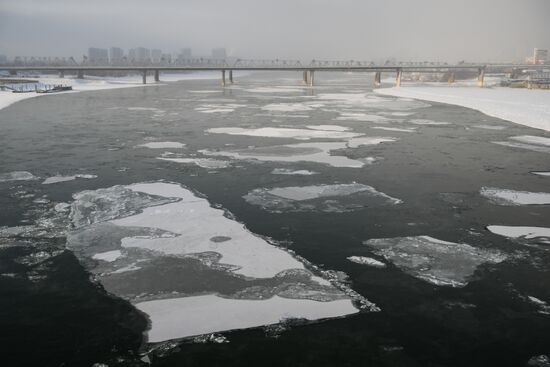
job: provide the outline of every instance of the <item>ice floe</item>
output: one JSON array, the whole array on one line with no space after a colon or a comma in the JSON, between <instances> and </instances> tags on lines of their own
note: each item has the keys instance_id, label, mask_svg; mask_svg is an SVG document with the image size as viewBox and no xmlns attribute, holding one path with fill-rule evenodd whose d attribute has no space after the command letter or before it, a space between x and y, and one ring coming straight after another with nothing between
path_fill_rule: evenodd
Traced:
<instances>
[{"instance_id":1,"label":"ice floe","mask_svg":"<svg viewBox=\"0 0 550 367\"><path fill-rule=\"evenodd\" d=\"M37 179L38 178L31 173L26 171L14 171L12 172L11 172L0 174L0 182L22 181L33 180Z\"/></svg>"},{"instance_id":2,"label":"ice floe","mask_svg":"<svg viewBox=\"0 0 550 367\"><path fill-rule=\"evenodd\" d=\"M269 188L261 188L250 191L244 198L250 204L259 206L268 211L278 213L288 211L313 211L336 212L344 212L358 210L369 207L400 204L402 201L378 191L372 187L367 185L356 183L349 184L318 185Z\"/></svg>"},{"instance_id":3,"label":"ice floe","mask_svg":"<svg viewBox=\"0 0 550 367\"><path fill-rule=\"evenodd\" d=\"M159 157L156 159L178 163L185 164L192 164L202 168L211 169L217 169L226 168L232 166L230 161L212 159L210 158L175 158Z\"/></svg>"},{"instance_id":4,"label":"ice floe","mask_svg":"<svg viewBox=\"0 0 550 367\"><path fill-rule=\"evenodd\" d=\"M410 132L408 133L416 132L416 128L403 128L387 127L383 127L375 126L377 127L372 127L372 129L376 129L389 131L400 132Z\"/></svg>"},{"instance_id":5,"label":"ice floe","mask_svg":"<svg viewBox=\"0 0 550 367\"><path fill-rule=\"evenodd\" d=\"M494 225L490 225L486 227L492 233L510 238L518 239L522 240L526 240L528 244L537 244L550 245L550 228L543 227L523 226L510 226Z\"/></svg>"},{"instance_id":6,"label":"ice floe","mask_svg":"<svg viewBox=\"0 0 550 367\"><path fill-rule=\"evenodd\" d=\"M298 93L303 92L304 88L300 87L301 88L280 87L258 87L254 88L244 89L244 91L254 93L269 93L267 94L274 93Z\"/></svg>"},{"instance_id":7,"label":"ice floe","mask_svg":"<svg viewBox=\"0 0 550 367\"><path fill-rule=\"evenodd\" d=\"M253 147L245 149L231 150L201 150L200 153L210 156L224 156L236 159L247 160L251 159L261 161L290 162L299 162L304 161L313 162L330 165L334 167L341 167L358 168L362 167L366 164L372 163L372 159L351 159L345 156L331 155L331 152L347 148L347 142L319 142L315 143L304 143L262 147Z\"/></svg>"},{"instance_id":8,"label":"ice floe","mask_svg":"<svg viewBox=\"0 0 550 367\"><path fill-rule=\"evenodd\" d=\"M517 148L534 151L537 152L546 153L550 153L550 147L530 144L526 144L518 142L498 141L493 141L494 144L511 147L513 148Z\"/></svg>"},{"instance_id":9,"label":"ice floe","mask_svg":"<svg viewBox=\"0 0 550 367\"><path fill-rule=\"evenodd\" d=\"M223 210L212 207L208 201L178 184L165 182L150 182L81 192L74 195L70 216L73 228L67 237L67 244L109 292L128 300L147 315L152 324L148 334L148 342L156 342L208 333L277 323L290 318L305 318L310 320L342 316L358 312L351 299L376 312L378 308L337 280L328 281L313 274L305 268L304 261L263 238L252 233Z\"/></svg>"},{"instance_id":10,"label":"ice floe","mask_svg":"<svg viewBox=\"0 0 550 367\"><path fill-rule=\"evenodd\" d=\"M351 256L346 258L350 261L358 264L370 266L378 268L385 268L386 264L380 261L370 257L358 256Z\"/></svg>"},{"instance_id":11,"label":"ice floe","mask_svg":"<svg viewBox=\"0 0 550 367\"><path fill-rule=\"evenodd\" d=\"M350 148L356 148L361 146L370 145L377 145L386 142L393 142L398 140L397 138L381 137L359 137L357 138L353 138L349 140L348 139L347 146Z\"/></svg>"},{"instance_id":12,"label":"ice floe","mask_svg":"<svg viewBox=\"0 0 550 367\"><path fill-rule=\"evenodd\" d=\"M426 119L411 119L410 122L417 125L429 125L438 126L449 125L452 123L447 122L443 122L430 120Z\"/></svg>"},{"instance_id":13,"label":"ice floe","mask_svg":"<svg viewBox=\"0 0 550 367\"><path fill-rule=\"evenodd\" d=\"M335 120L342 121L355 121L368 122L385 123L391 120L382 116L370 114L353 112L341 112L340 115Z\"/></svg>"},{"instance_id":14,"label":"ice floe","mask_svg":"<svg viewBox=\"0 0 550 367\"><path fill-rule=\"evenodd\" d=\"M152 149L162 149L179 148L183 148L187 145L186 144L178 142L150 142L138 145L138 147L144 147Z\"/></svg>"},{"instance_id":15,"label":"ice floe","mask_svg":"<svg viewBox=\"0 0 550 367\"><path fill-rule=\"evenodd\" d=\"M75 179L79 178L86 179L92 179L97 178L97 175L87 174L75 174L77 175L63 176L54 176L46 178L42 183L44 185L57 183L75 180Z\"/></svg>"},{"instance_id":16,"label":"ice floe","mask_svg":"<svg viewBox=\"0 0 550 367\"><path fill-rule=\"evenodd\" d=\"M362 134L344 131L313 129L282 128L268 127L254 129L238 128L225 127L223 128L213 128L206 130L206 132L219 134L240 135L259 137L290 138L304 140L315 138L346 139L361 136Z\"/></svg>"},{"instance_id":17,"label":"ice floe","mask_svg":"<svg viewBox=\"0 0 550 367\"><path fill-rule=\"evenodd\" d=\"M493 203L501 205L541 205L550 204L550 193L540 192L534 192L520 191L488 187L482 187L480 194L493 202Z\"/></svg>"},{"instance_id":18,"label":"ice floe","mask_svg":"<svg viewBox=\"0 0 550 367\"><path fill-rule=\"evenodd\" d=\"M305 103L275 103L262 106L261 109L266 111L283 112L295 112L310 111L314 109L313 107L308 105Z\"/></svg>"},{"instance_id":19,"label":"ice floe","mask_svg":"<svg viewBox=\"0 0 550 367\"><path fill-rule=\"evenodd\" d=\"M543 176L550 176L550 171L532 171L531 173L536 175Z\"/></svg>"},{"instance_id":20,"label":"ice floe","mask_svg":"<svg viewBox=\"0 0 550 367\"><path fill-rule=\"evenodd\" d=\"M507 258L505 254L495 250L477 248L466 244L443 241L427 236L416 236L412 237L404 237L371 239L364 242L376 254L383 257L408 274L435 285L441 286L464 287L479 265L486 263L495 264L503 261Z\"/></svg>"},{"instance_id":21,"label":"ice floe","mask_svg":"<svg viewBox=\"0 0 550 367\"><path fill-rule=\"evenodd\" d=\"M518 141L522 143L540 145L550 147L550 138L543 137L537 136L524 135L522 136L515 136L508 138L510 139Z\"/></svg>"},{"instance_id":22,"label":"ice floe","mask_svg":"<svg viewBox=\"0 0 550 367\"><path fill-rule=\"evenodd\" d=\"M533 296L526 296L527 300L528 300L539 308L539 313L547 315L550 315L550 305L546 302L540 299Z\"/></svg>"},{"instance_id":23,"label":"ice floe","mask_svg":"<svg viewBox=\"0 0 550 367\"><path fill-rule=\"evenodd\" d=\"M327 131L337 131L342 132L351 130L351 128L337 125L307 125L309 126L305 126L309 129Z\"/></svg>"},{"instance_id":24,"label":"ice floe","mask_svg":"<svg viewBox=\"0 0 550 367\"><path fill-rule=\"evenodd\" d=\"M318 172L311 171L307 170L295 170L283 168L276 168L271 171L271 174L280 175L302 175L306 176L318 174Z\"/></svg>"},{"instance_id":25,"label":"ice floe","mask_svg":"<svg viewBox=\"0 0 550 367\"><path fill-rule=\"evenodd\" d=\"M227 104L204 104L199 107L195 108L196 111L203 113L227 113L234 112L236 108L246 107L246 105L242 104L233 104L229 103Z\"/></svg>"},{"instance_id":26,"label":"ice floe","mask_svg":"<svg viewBox=\"0 0 550 367\"><path fill-rule=\"evenodd\" d=\"M478 125L475 125L471 127L477 128L489 130L503 130L508 128L506 126L496 125L491 125L482 124Z\"/></svg>"},{"instance_id":27,"label":"ice floe","mask_svg":"<svg viewBox=\"0 0 550 367\"><path fill-rule=\"evenodd\" d=\"M151 317L151 329L148 333L149 342L158 342L166 340L227 330L254 327L270 324L278 323L290 318L301 318L309 320L314 320L341 316L356 313L357 311L348 300L338 300L330 302L322 302L291 299L275 296L267 300L239 300L223 298L216 295L203 295L199 296L159 300L137 303L136 307Z\"/></svg>"}]
</instances>

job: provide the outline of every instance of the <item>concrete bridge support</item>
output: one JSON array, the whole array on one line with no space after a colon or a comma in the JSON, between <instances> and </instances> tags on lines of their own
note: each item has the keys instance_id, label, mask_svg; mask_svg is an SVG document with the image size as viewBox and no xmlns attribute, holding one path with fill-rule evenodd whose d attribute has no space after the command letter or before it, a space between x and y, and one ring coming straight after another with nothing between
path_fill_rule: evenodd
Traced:
<instances>
[{"instance_id":1,"label":"concrete bridge support","mask_svg":"<svg viewBox=\"0 0 550 367\"><path fill-rule=\"evenodd\" d=\"M479 87L483 87L484 85L485 68L483 67L478 69L478 75L477 86Z\"/></svg>"},{"instance_id":2,"label":"concrete bridge support","mask_svg":"<svg viewBox=\"0 0 550 367\"><path fill-rule=\"evenodd\" d=\"M381 72L375 72L374 82L374 86L376 87L380 87L381 83Z\"/></svg>"},{"instance_id":3,"label":"concrete bridge support","mask_svg":"<svg viewBox=\"0 0 550 367\"><path fill-rule=\"evenodd\" d=\"M395 87L399 87L401 86L402 74L402 69L397 69L396 82Z\"/></svg>"},{"instance_id":4,"label":"concrete bridge support","mask_svg":"<svg viewBox=\"0 0 550 367\"><path fill-rule=\"evenodd\" d=\"M221 83L222 87L225 87L226 85L226 79L225 74L226 76L225 72L226 72L225 70L221 70L222 74Z\"/></svg>"},{"instance_id":5,"label":"concrete bridge support","mask_svg":"<svg viewBox=\"0 0 550 367\"><path fill-rule=\"evenodd\" d=\"M59 70L59 78L64 78L65 73L64 70Z\"/></svg>"},{"instance_id":6,"label":"concrete bridge support","mask_svg":"<svg viewBox=\"0 0 550 367\"><path fill-rule=\"evenodd\" d=\"M145 84L146 84L147 71L144 70L142 73L142 83Z\"/></svg>"},{"instance_id":7,"label":"concrete bridge support","mask_svg":"<svg viewBox=\"0 0 550 367\"><path fill-rule=\"evenodd\" d=\"M233 70L229 70L229 80L230 84L233 84L234 83L233 78Z\"/></svg>"},{"instance_id":8,"label":"concrete bridge support","mask_svg":"<svg viewBox=\"0 0 550 367\"><path fill-rule=\"evenodd\" d=\"M314 75L315 71L313 70L309 70L307 73L307 85L311 86L310 87L314 86Z\"/></svg>"},{"instance_id":9,"label":"concrete bridge support","mask_svg":"<svg viewBox=\"0 0 550 367\"><path fill-rule=\"evenodd\" d=\"M156 82L160 82L160 74L159 70L155 70L154 73L154 81Z\"/></svg>"},{"instance_id":10,"label":"concrete bridge support","mask_svg":"<svg viewBox=\"0 0 550 367\"><path fill-rule=\"evenodd\" d=\"M303 82L306 86L308 83L308 73L307 71L303 71Z\"/></svg>"},{"instance_id":11,"label":"concrete bridge support","mask_svg":"<svg viewBox=\"0 0 550 367\"><path fill-rule=\"evenodd\" d=\"M82 70L78 70L77 73L77 79L84 79L84 71Z\"/></svg>"},{"instance_id":12,"label":"concrete bridge support","mask_svg":"<svg viewBox=\"0 0 550 367\"><path fill-rule=\"evenodd\" d=\"M451 72L449 76L448 82L449 84L453 84L455 81L455 73L453 72Z\"/></svg>"}]
</instances>

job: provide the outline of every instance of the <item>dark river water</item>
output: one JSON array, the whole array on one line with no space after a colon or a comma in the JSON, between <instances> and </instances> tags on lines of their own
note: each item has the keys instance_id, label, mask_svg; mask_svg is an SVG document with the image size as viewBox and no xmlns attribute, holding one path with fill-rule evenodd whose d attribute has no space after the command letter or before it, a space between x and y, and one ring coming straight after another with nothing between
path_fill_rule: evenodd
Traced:
<instances>
[{"instance_id":1,"label":"dark river water","mask_svg":"<svg viewBox=\"0 0 550 367\"><path fill-rule=\"evenodd\" d=\"M238 77L234 86L222 89L218 80L190 80L163 85L47 96L22 101L0 111L0 173L26 171L41 179L0 182L0 228L48 222L44 230L3 234L0 240L0 359L3 366L89 366L100 362L113 366L145 366L147 357L154 366L523 366L534 356L550 354L550 317L544 305L531 301L528 296L550 303L550 244L510 239L487 231L487 225L550 227L550 205L500 205L479 194L483 187L535 192L550 192L550 178L530 172L550 170L550 155L546 152L513 148L492 143L523 135L550 136L546 133L517 125L461 107L375 96L366 76L341 74L318 75L315 88L297 88L300 75L254 75ZM149 321L131 303L108 292L71 250L65 248L64 214L50 215L56 203L71 203L76 192L160 180L182 184L227 211L253 233L270 238L321 268L347 273L349 287L379 306L381 312L362 312L346 317L308 323L298 322L277 333L271 328L257 328L223 332L229 343L203 343L187 340L163 344L142 359L151 346L142 341ZM306 125L338 125L367 136L395 138L394 142L345 148L331 153L357 160L375 156L374 163L355 168L304 161L294 162L232 159L229 167L215 169L156 159L160 157L198 157L229 160L227 156L212 156L219 150L241 151L271 146L333 141L342 139L297 139L205 133L206 129L226 127L281 127L306 129ZM363 242L369 239L424 236L503 253L505 261L479 264L463 286L441 286L414 276L389 260L383 269L348 261L348 256L378 257ZM399 205L359 206L349 210L301 210L273 211L247 201L242 197L259 188L352 183L362 183L403 202ZM152 142L185 142L185 149L150 149L136 146ZM44 186L47 176L97 175ZM313 175L281 175L272 173L274 169L315 171ZM367 95L369 103L357 102L334 94ZM367 115L383 116L385 120L359 121ZM390 127L408 131L382 130L373 127ZM478 125L501 126L500 130L483 128ZM292 85L273 91L267 88Z\"/></svg>"}]
</instances>

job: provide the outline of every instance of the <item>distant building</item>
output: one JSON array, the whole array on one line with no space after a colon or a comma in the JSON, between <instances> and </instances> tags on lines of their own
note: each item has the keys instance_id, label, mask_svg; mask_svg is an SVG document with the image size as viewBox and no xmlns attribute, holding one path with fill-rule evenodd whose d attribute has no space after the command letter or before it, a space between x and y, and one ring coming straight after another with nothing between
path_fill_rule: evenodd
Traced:
<instances>
[{"instance_id":1,"label":"distant building","mask_svg":"<svg viewBox=\"0 0 550 367\"><path fill-rule=\"evenodd\" d=\"M186 59L191 59L192 57L192 49L190 48L183 48L180 50L180 54L181 58Z\"/></svg>"},{"instance_id":2,"label":"distant building","mask_svg":"<svg viewBox=\"0 0 550 367\"><path fill-rule=\"evenodd\" d=\"M135 61L139 63L146 63L150 62L151 58L151 53L149 49L143 47L139 47L135 49L136 54Z\"/></svg>"},{"instance_id":3,"label":"distant building","mask_svg":"<svg viewBox=\"0 0 550 367\"><path fill-rule=\"evenodd\" d=\"M159 49L153 49L151 52L151 61L154 63L160 63L162 56L162 51Z\"/></svg>"},{"instance_id":4,"label":"distant building","mask_svg":"<svg viewBox=\"0 0 550 367\"><path fill-rule=\"evenodd\" d=\"M92 47L88 49L88 61L90 64L101 65L107 65L109 62L108 50L106 49L96 48Z\"/></svg>"},{"instance_id":5,"label":"distant building","mask_svg":"<svg viewBox=\"0 0 550 367\"><path fill-rule=\"evenodd\" d=\"M117 47L111 47L109 50L109 55L110 63L113 64L121 64L123 60L124 56L124 52L121 48Z\"/></svg>"},{"instance_id":6,"label":"distant building","mask_svg":"<svg viewBox=\"0 0 550 367\"><path fill-rule=\"evenodd\" d=\"M8 60L6 55L0 54L0 64L7 64Z\"/></svg>"},{"instance_id":7,"label":"distant building","mask_svg":"<svg viewBox=\"0 0 550 367\"><path fill-rule=\"evenodd\" d=\"M549 50L545 49L534 48L533 55L532 57L528 57L526 60L527 63L537 65L541 64L545 64L549 62L548 55L548 51Z\"/></svg>"},{"instance_id":8,"label":"distant building","mask_svg":"<svg viewBox=\"0 0 550 367\"><path fill-rule=\"evenodd\" d=\"M172 62L172 55L168 53L163 53L161 56L161 63L166 64L171 64Z\"/></svg>"},{"instance_id":9,"label":"distant building","mask_svg":"<svg viewBox=\"0 0 550 367\"><path fill-rule=\"evenodd\" d=\"M215 48L213 49L212 50L212 58L215 59L226 59L227 56L225 48Z\"/></svg>"}]
</instances>

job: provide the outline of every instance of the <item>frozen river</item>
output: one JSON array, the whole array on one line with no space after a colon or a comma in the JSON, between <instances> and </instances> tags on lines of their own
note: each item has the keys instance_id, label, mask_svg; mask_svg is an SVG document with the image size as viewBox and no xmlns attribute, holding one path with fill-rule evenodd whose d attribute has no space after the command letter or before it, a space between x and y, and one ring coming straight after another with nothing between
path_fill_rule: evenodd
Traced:
<instances>
[{"instance_id":1,"label":"frozen river","mask_svg":"<svg viewBox=\"0 0 550 367\"><path fill-rule=\"evenodd\" d=\"M1 341L9 360L46 365L134 365L148 361L161 367L203 362L210 365L274 364L406 366L524 366L531 357L550 353L550 134L485 115L467 108L374 94L366 77L355 74L322 74L315 88L299 86L297 74L240 76L237 84L222 89L215 80L189 80L165 85L47 96L21 101L0 111L0 309Z\"/></svg>"}]
</instances>

